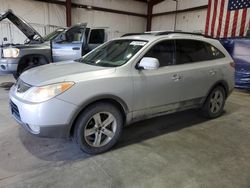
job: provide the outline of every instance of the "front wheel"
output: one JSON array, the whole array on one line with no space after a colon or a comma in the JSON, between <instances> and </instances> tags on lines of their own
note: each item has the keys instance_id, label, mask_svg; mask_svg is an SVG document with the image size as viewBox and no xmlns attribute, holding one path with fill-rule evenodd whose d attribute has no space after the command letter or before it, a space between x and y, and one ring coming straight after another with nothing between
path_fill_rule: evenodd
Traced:
<instances>
[{"instance_id":1,"label":"front wheel","mask_svg":"<svg viewBox=\"0 0 250 188\"><path fill-rule=\"evenodd\" d=\"M76 123L74 133L74 139L83 151L90 154L95 154L102 153L108 150L116 144L121 134L123 126L123 119L120 111L114 106L110 104L106 103L97 103L90 106L81 113Z\"/></svg>"},{"instance_id":2,"label":"front wheel","mask_svg":"<svg viewBox=\"0 0 250 188\"><path fill-rule=\"evenodd\" d=\"M226 96L224 88L220 86L217 86L211 91L204 104L201 110L202 110L203 115L208 118L216 118L220 116L223 112L224 107L226 98Z\"/></svg>"}]
</instances>

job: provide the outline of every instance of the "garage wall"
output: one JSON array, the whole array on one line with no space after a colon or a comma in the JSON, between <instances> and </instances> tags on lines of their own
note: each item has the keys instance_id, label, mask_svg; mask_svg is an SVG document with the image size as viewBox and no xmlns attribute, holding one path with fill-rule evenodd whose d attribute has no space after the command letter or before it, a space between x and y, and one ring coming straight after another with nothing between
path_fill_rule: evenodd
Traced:
<instances>
[{"instance_id":1,"label":"garage wall","mask_svg":"<svg viewBox=\"0 0 250 188\"><path fill-rule=\"evenodd\" d=\"M178 13L177 16L177 21L176 28L177 30L190 31L190 32L195 31L202 30L202 32L205 28L206 15L207 9L201 9L203 10L190 11L182 13ZM174 28L175 14L171 14L169 15L157 16L153 17L152 22L152 30L173 30ZM153 10L153 14L172 11L175 11L176 6L176 2L172 0L165 0L165 1L154 6ZM197 1L191 0L177 0L179 1L178 6L178 10L180 10L201 6L206 5L208 4L208 0L201 0Z\"/></svg>"},{"instance_id":2,"label":"garage wall","mask_svg":"<svg viewBox=\"0 0 250 188\"><path fill-rule=\"evenodd\" d=\"M33 1L34 0L0 0L0 12L4 11L8 9L13 9L14 13L21 17L29 23L39 32L43 35L47 34L55 29L60 26L66 27L66 13L65 6ZM141 32L145 31L146 25L146 18L111 13L99 11L90 10L79 8L72 8L72 24L83 22L87 22L89 27L106 27L108 32L108 39L114 38L120 36L125 33L132 32ZM146 3L138 2L130 0L72 0L73 3L77 3L107 8L144 14L147 12L147 7ZM6 21L2 21L0 24L0 42L2 41L3 37L7 37L9 41L8 42L18 43L22 43L26 38L14 25Z\"/></svg>"},{"instance_id":3,"label":"garage wall","mask_svg":"<svg viewBox=\"0 0 250 188\"><path fill-rule=\"evenodd\" d=\"M135 32L144 32L146 28L146 18L139 17L105 12L79 8L73 10L72 15L73 13L72 19L73 23L87 22L89 27L107 27L108 35L109 39L113 38L118 37L126 33ZM147 7L146 3L137 2L132 0L73 0L73 2L77 3L106 8L118 10L131 12L143 14L147 15Z\"/></svg>"},{"instance_id":4,"label":"garage wall","mask_svg":"<svg viewBox=\"0 0 250 188\"><path fill-rule=\"evenodd\" d=\"M37 31L43 35L50 32L59 26L66 26L66 21L65 17L66 15L64 6L57 5L39 2L37 2L30 0L0 0L0 12L4 11L8 9L12 9L16 15L20 16L34 27ZM10 42L18 43L22 43L26 39L25 35L16 28L16 26L6 20L0 22L0 42L3 37L7 37Z\"/></svg>"}]
</instances>

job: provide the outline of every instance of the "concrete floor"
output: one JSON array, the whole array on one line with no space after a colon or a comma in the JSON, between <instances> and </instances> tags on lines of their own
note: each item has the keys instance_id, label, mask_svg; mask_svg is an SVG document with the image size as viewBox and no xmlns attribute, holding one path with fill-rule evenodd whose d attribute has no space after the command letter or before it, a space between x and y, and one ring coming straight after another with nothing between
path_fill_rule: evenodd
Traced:
<instances>
[{"instance_id":1,"label":"concrete floor","mask_svg":"<svg viewBox=\"0 0 250 188\"><path fill-rule=\"evenodd\" d=\"M51 187L55 188L82 187L86 188L91 187L130 187L150 187L161 188L172 187L177 188L181 187L190 188L204 187L249 188L250 184L250 93L236 91L232 94L227 102L224 115L216 120L207 120L200 117L196 111L188 111L144 121L125 128L121 140L113 150L104 154L93 156L87 155L79 150L70 140L39 138L33 136L23 130L10 116L8 112L8 91L0 87L0 187ZM0 83L14 81L10 76L0 76Z\"/></svg>"}]
</instances>

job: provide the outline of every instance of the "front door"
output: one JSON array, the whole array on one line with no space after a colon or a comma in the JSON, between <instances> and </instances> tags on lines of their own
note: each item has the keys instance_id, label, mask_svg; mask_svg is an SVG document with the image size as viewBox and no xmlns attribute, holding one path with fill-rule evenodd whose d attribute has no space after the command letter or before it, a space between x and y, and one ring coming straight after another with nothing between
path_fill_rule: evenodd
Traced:
<instances>
[{"instance_id":1,"label":"front door","mask_svg":"<svg viewBox=\"0 0 250 188\"><path fill-rule=\"evenodd\" d=\"M178 78L178 71L175 67L174 62L174 42L171 40L164 40L154 45L143 57L153 57L158 59L160 64L159 69L155 70L136 70L133 78L135 91L134 111L133 115L135 119L140 119L145 117L143 116L149 117L152 115L164 113L173 109L177 108L177 102L179 101L182 90L180 83L182 80Z\"/></svg>"},{"instance_id":2,"label":"front door","mask_svg":"<svg viewBox=\"0 0 250 188\"><path fill-rule=\"evenodd\" d=\"M86 24L82 24L82 25L73 26L68 30L60 35L54 40L52 42L52 53L53 61L55 62L67 60L73 60L77 59L81 57L84 49L83 49L86 43L85 32L86 28Z\"/></svg>"}]
</instances>

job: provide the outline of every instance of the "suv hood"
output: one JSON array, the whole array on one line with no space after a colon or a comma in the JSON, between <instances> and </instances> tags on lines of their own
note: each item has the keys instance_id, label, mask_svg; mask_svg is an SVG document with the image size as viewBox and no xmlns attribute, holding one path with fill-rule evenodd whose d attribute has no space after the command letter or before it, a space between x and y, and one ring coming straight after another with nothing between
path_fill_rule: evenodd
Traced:
<instances>
[{"instance_id":1,"label":"suv hood","mask_svg":"<svg viewBox=\"0 0 250 188\"><path fill-rule=\"evenodd\" d=\"M104 75L109 74L115 71L115 68L111 67L107 67L95 66L81 63L73 61L66 61L64 62L52 63L50 64L37 67L28 70L21 74L20 79L26 83L33 86L39 86L51 84L66 81L70 81L79 82L83 80L90 79L98 78L100 76Z\"/></svg>"},{"instance_id":2,"label":"suv hood","mask_svg":"<svg viewBox=\"0 0 250 188\"><path fill-rule=\"evenodd\" d=\"M38 40L43 41L43 39L41 35L32 27L25 21L19 17L14 14L12 10L8 9L10 10L5 11L7 12L0 13L0 21L7 18L8 19L22 31L26 37L30 40L34 40L34 39Z\"/></svg>"}]
</instances>

